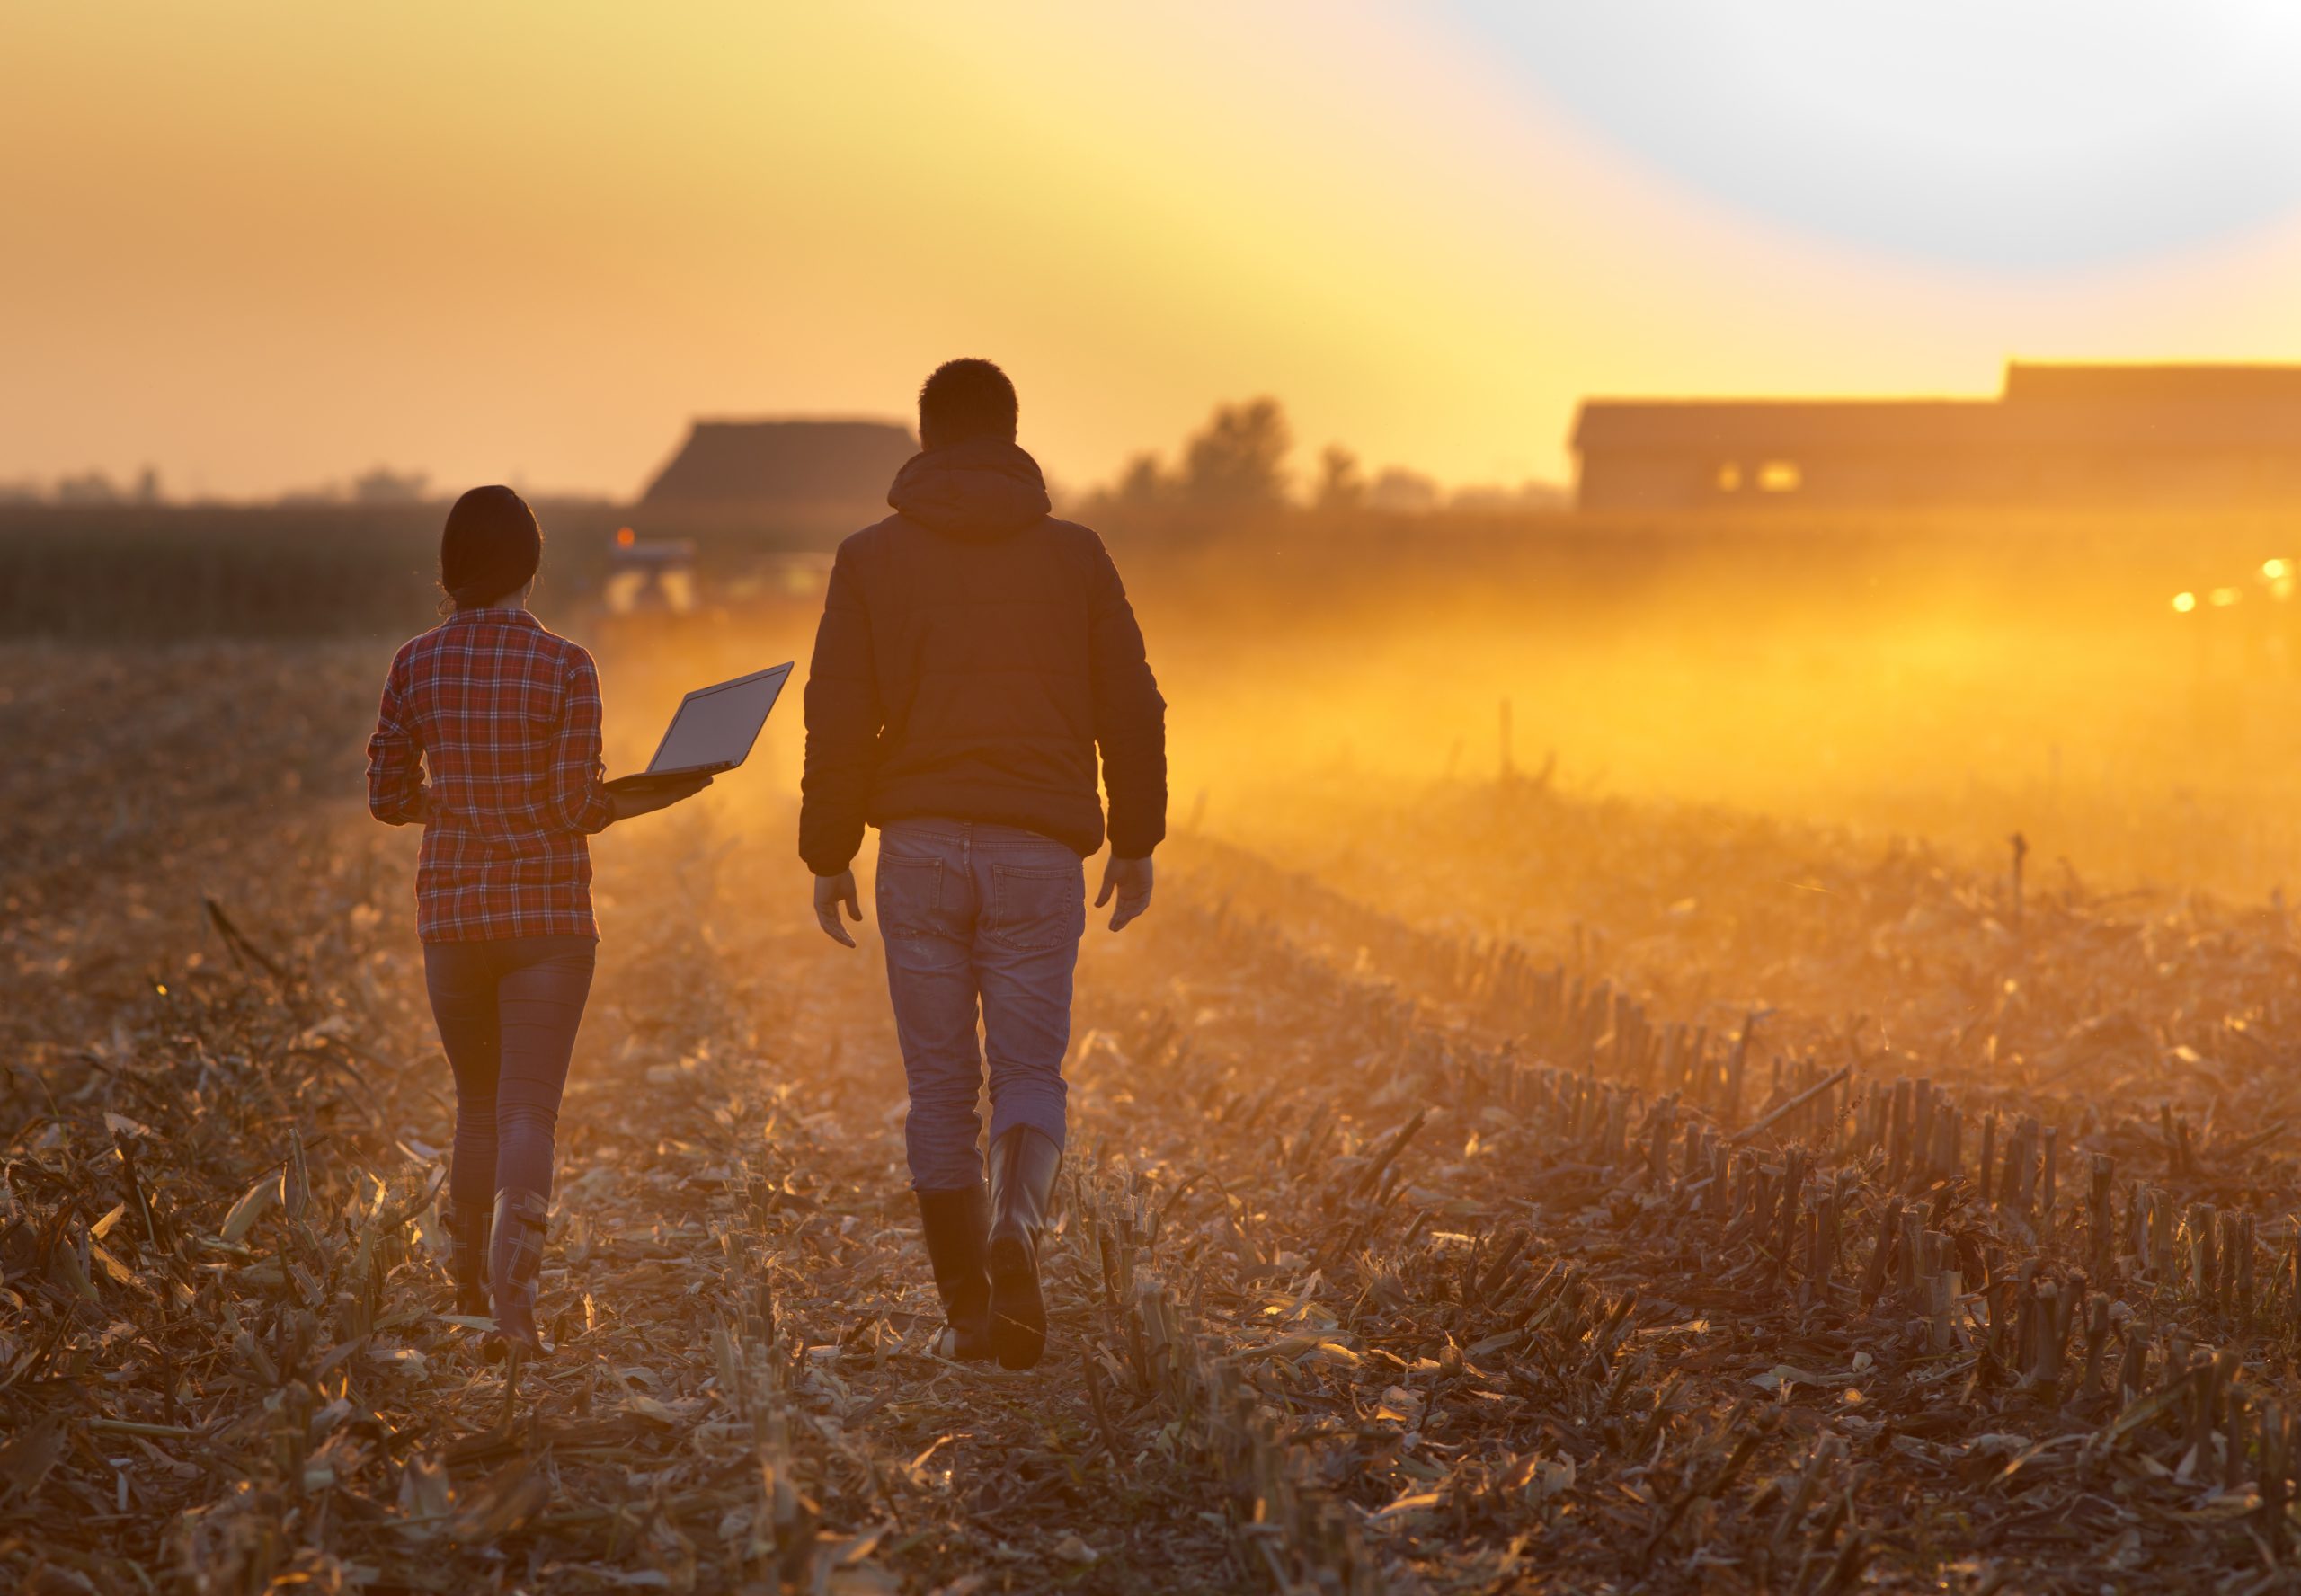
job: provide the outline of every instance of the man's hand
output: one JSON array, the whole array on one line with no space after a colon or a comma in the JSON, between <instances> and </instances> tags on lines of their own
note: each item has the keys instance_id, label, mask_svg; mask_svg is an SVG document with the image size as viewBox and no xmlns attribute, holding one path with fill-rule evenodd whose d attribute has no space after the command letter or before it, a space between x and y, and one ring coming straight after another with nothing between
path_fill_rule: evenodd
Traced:
<instances>
[{"instance_id":1,"label":"man's hand","mask_svg":"<svg viewBox=\"0 0 2301 1596\"><path fill-rule=\"evenodd\" d=\"M1108 858L1095 908L1099 909L1111 900L1115 893L1117 900L1108 927L1115 933L1142 914L1150 905L1153 889L1153 867L1151 858L1124 859L1114 855Z\"/></svg>"},{"instance_id":2,"label":"man's hand","mask_svg":"<svg viewBox=\"0 0 2301 1596\"><path fill-rule=\"evenodd\" d=\"M859 945L840 921L840 908L843 904L848 915L859 925L863 919L853 871L849 868L833 875L814 877L813 903L818 924L828 936L849 948Z\"/></svg>"}]
</instances>

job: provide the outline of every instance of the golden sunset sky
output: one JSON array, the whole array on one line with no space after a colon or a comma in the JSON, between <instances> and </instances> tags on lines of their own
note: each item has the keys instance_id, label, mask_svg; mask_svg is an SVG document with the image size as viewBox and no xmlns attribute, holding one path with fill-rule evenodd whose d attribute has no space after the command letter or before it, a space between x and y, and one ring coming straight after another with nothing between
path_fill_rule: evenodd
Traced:
<instances>
[{"instance_id":1,"label":"golden sunset sky","mask_svg":"<svg viewBox=\"0 0 2301 1596\"><path fill-rule=\"evenodd\" d=\"M2121 191L2114 164L2158 137L2149 127L2087 170L2141 235L2087 258L2029 264L1916 247L1762 200L1640 138L1638 104L1590 102L1604 75L1544 75L1551 41L1512 37L1479 4L768 5L0 4L0 481L156 465L173 492L243 496L341 480L379 462L429 472L442 488L501 478L543 489L634 492L698 414L902 414L925 370L957 353L999 359L1022 388L1025 442L1068 485L1105 480L1137 448L1171 449L1216 401L1275 394L1293 414L1303 461L1329 440L1459 483L1564 477L1572 406L1586 393L1988 393L2005 357L2301 358L2301 226L2273 195L2231 222L2146 226L2162 172ZM2235 166L2293 167L2281 123L2231 129ZM1795 113L1817 74L1792 57L1763 102ZM1823 94L1784 147L1830 146L1833 100ZM1975 173L2015 130L1965 143Z\"/></svg>"}]
</instances>

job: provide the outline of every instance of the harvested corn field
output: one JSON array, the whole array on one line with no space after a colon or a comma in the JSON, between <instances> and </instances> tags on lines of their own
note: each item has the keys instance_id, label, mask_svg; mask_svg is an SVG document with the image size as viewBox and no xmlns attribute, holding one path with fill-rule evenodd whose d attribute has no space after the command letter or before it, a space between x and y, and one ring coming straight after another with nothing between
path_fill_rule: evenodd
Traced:
<instances>
[{"instance_id":1,"label":"harvested corn field","mask_svg":"<svg viewBox=\"0 0 2301 1596\"><path fill-rule=\"evenodd\" d=\"M0 1231L0 1570L25 1591L1263 1591L2275 1590L2291 1581L2300 1394L2294 942L2281 909L2099 891L2010 847L1999 867L1723 812L1577 798L1534 779L1440 784L1408 801L1307 788L1289 824L1177 836L1152 914L1082 955L1048 1360L1027 1374L947 1361L902 1167L901 1078L875 948L837 949L809 923L786 812L715 792L675 826L635 826L598 847L607 942L564 1114L541 1311L551 1355L509 1367L453 1308L440 1210L453 1100L424 1002L407 888L413 838L372 825L351 794L375 662L356 648L105 655L9 652L0 730L42 755L5 770L5 1181Z\"/></svg>"}]
</instances>

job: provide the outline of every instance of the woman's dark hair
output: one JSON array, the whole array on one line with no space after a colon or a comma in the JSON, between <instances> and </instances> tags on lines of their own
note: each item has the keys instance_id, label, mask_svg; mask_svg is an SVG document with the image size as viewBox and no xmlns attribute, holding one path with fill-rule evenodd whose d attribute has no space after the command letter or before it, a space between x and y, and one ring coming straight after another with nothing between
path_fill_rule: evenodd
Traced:
<instances>
[{"instance_id":1,"label":"woman's dark hair","mask_svg":"<svg viewBox=\"0 0 2301 1596\"><path fill-rule=\"evenodd\" d=\"M971 358L952 360L937 368L924 383L918 397L922 448L946 448L981 438L1014 441L1018 429L1018 399L1011 381L999 368L989 360Z\"/></svg>"},{"instance_id":2,"label":"woman's dark hair","mask_svg":"<svg viewBox=\"0 0 2301 1596\"><path fill-rule=\"evenodd\" d=\"M531 510L517 492L504 485L477 487L464 493L450 509L441 535L439 583L458 608L484 606L527 585L538 570L542 544L541 529Z\"/></svg>"}]
</instances>

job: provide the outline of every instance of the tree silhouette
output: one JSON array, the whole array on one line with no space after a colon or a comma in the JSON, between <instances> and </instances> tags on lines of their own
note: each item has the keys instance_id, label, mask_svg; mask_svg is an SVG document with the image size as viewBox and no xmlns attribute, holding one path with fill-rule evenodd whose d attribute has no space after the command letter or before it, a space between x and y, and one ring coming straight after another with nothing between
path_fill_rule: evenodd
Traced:
<instances>
[{"instance_id":1,"label":"tree silhouette","mask_svg":"<svg viewBox=\"0 0 2301 1596\"><path fill-rule=\"evenodd\" d=\"M1171 485L1164 474L1155 454L1146 451L1131 457L1112 496L1120 504L1133 508L1146 508L1163 502L1169 494Z\"/></svg>"},{"instance_id":2,"label":"tree silhouette","mask_svg":"<svg viewBox=\"0 0 2301 1596\"><path fill-rule=\"evenodd\" d=\"M1272 507L1284 501L1286 478L1284 463L1293 441L1281 405L1274 398L1259 397L1239 405L1218 405L1206 427L1187 444L1180 486L1183 498L1194 507L1227 510Z\"/></svg>"},{"instance_id":3,"label":"tree silhouette","mask_svg":"<svg viewBox=\"0 0 2301 1596\"><path fill-rule=\"evenodd\" d=\"M1441 496L1437 482L1427 476L1401 466L1386 467L1376 478L1364 497L1369 508L1390 512L1419 513L1437 508Z\"/></svg>"},{"instance_id":4,"label":"tree silhouette","mask_svg":"<svg viewBox=\"0 0 2301 1596\"><path fill-rule=\"evenodd\" d=\"M1320 455L1320 475L1314 500L1316 509L1325 511L1345 510L1358 507L1365 498L1366 485L1360 472L1358 456L1340 444L1328 445Z\"/></svg>"}]
</instances>

